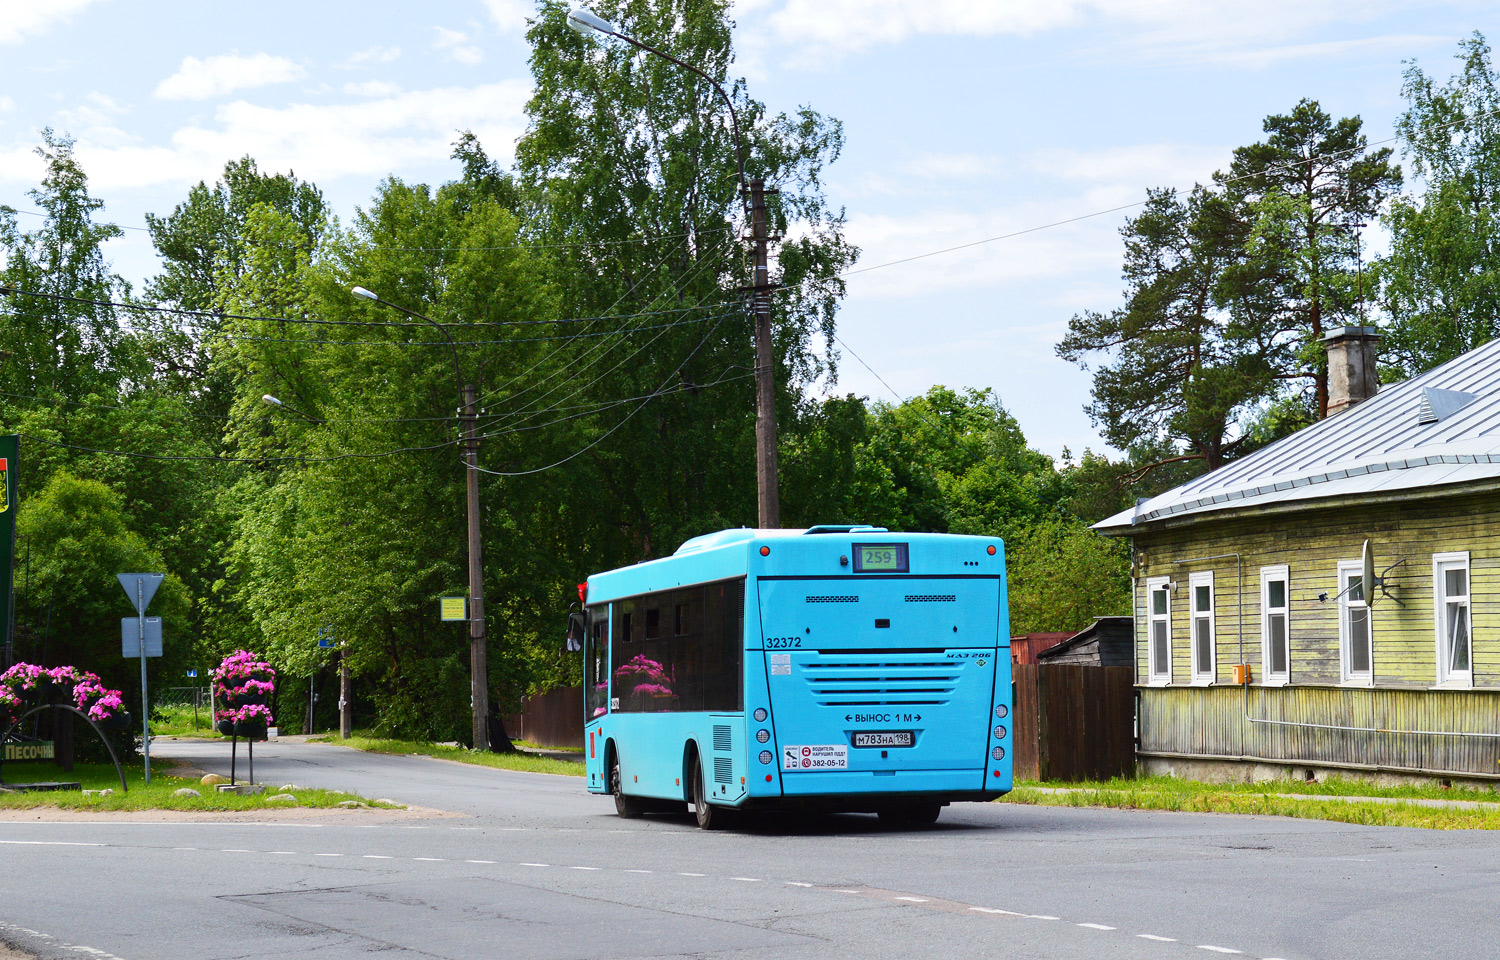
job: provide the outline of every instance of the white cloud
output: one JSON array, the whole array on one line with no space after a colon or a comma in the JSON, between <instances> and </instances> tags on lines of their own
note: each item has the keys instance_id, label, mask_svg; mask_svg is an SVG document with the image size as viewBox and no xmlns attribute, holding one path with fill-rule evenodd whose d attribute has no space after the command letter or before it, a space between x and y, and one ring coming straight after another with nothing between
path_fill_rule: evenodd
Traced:
<instances>
[{"instance_id":1,"label":"white cloud","mask_svg":"<svg viewBox=\"0 0 1500 960\"><path fill-rule=\"evenodd\" d=\"M76 137L96 143L116 145L131 142L133 137L119 126L116 118L129 113L129 109L119 104L106 94L96 91L87 94L82 103L75 107L60 111L56 116L57 125Z\"/></svg>"},{"instance_id":2,"label":"white cloud","mask_svg":"<svg viewBox=\"0 0 1500 960\"><path fill-rule=\"evenodd\" d=\"M396 95L402 92L400 86L392 82L376 80L362 81L343 84L342 91L353 96L372 97L388 97Z\"/></svg>"},{"instance_id":3,"label":"white cloud","mask_svg":"<svg viewBox=\"0 0 1500 960\"><path fill-rule=\"evenodd\" d=\"M0 44L16 43L28 34L42 33L49 29L53 24L69 20L76 14L92 4L95 0L9 0L0 0Z\"/></svg>"},{"instance_id":4,"label":"white cloud","mask_svg":"<svg viewBox=\"0 0 1500 960\"><path fill-rule=\"evenodd\" d=\"M527 20L536 14L535 4L527 0L483 0L491 18L500 31L506 33L523 33L527 26Z\"/></svg>"},{"instance_id":5,"label":"white cloud","mask_svg":"<svg viewBox=\"0 0 1500 960\"><path fill-rule=\"evenodd\" d=\"M401 51L399 47L375 46L350 55L343 66L352 67L375 63L391 63L400 57Z\"/></svg>"},{"instance_id":6,"label":"white cloud","mask_svg":"<svg viewBox=\"0 0 1500 960\"><path fill-rule=\"evenodd\" d=\"M15 104L13 100L7 96L0 95L0 113L8 112L14 110Z\"/></svg>"},{"instance_id":7,"label":"white cloud","mask_svg":"<svg viewBox=\"0 0 1500 960\"><path fill-rule=\"evenodd\" d=\"M350 175L373 178L447 159L458 130L472 130L501 163L525 127L524 106L530 95L530 81L517 79L477 87L439 88L338 105L293 104L273 109L239 100L216 107L213 123L179 128L166 144L102 143L80 136L76 153L90 174L90 188L101 196L115 190L162 185L185 185L216 177L227 159L251 154L264 169L295 170L299 176L319 183ZM27 145L0 146L0 181L35 183L38 168Z\"/></svg>"},{"instance_id":8,"label":"white cloud","mask_svg":"<svg viewBox=\"0 0 1500 960\"><path fill-rule=\"evenodd\" d=\"M439 26L434 28L438 36L432 45L433 49L443 51L449 59L468 65L475 65L483 60L484 54L478 47L469 42L468 34Z\"/></svg>"},{"instance_id":9,"label":"white cloud","mask_svg":"<svg viewBox=\"0 0 1500 960\"><path fill-rule=\"evenodd\" d=\"M162 81L153 93L160 100L204 100L238 90L297 80L305 76L305 69L290 60L261 53L246 57L232 54L202 58L186 57L176 73Z\"/></svg>"},{"instance_id":10,"label":"white cloud","mask_svg":"<svg viewBox=\"0 0 1500 960\"><path fill-rule=\"evenodd\" d=\"M1411 42L1409 37L1347 38L1349 28L1400 8L1418 9L1420 0L1263 0L1254 4L1205 3L1200 0L753 0L735 4L748 30L747 45L760 56L772 42L794 61L809 66L879 46L897 44L918 36L980 37L1025 36L1067 28L1096 27L1107 33L1107 44L1098 53L1112 59L1147 57L1154 60L1199 62L1211 60L1237 66L1257 68L1285 59L1339 55L1361 49ZM1308 33L1335 24L1344 35L1336 41L1310 42Z\"/></svg>"}]
</instances>

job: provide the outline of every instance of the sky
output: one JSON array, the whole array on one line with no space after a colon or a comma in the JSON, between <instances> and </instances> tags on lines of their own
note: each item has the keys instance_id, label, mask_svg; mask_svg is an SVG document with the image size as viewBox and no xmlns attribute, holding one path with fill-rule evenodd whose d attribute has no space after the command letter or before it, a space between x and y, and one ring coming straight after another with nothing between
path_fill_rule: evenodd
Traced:
<instances>
[{"instance_id":1,"label":"sky","mask_svg":"<svg viewBox=\"0 0 1500 960\"><path fill-rule=\"evenodd\" d=\"M1085 411L1091 375L1053 353L1072 315L1122 303L1120 227L1151 187L1188 187L1228 165L1233 148L1259 140L1263 118L1311 97L1336 117L1359 115L1371 143L1392 140L1405 62L1444 80L1456 70L1457 43L1472 32L1499 33L1494 3L1343 0L741 0L734 5L736 74L773 113L809 106L844 122L847 144L825 181L829 200L847 211L849 239L861 249L838 320L842 356L838 382L817 389L889 401L925 392L932 384L993 389L1034 447L1052 455L1106 449ZM447 0L431 3L260 0L255 5L113 0L0 0L0 203L17 209L24 230L41 223L27 194L41 178L40 128L70 133L105 218L127 228L106 250L117 272L137 285L157 271L143 217L169 213L197 181L214 182L226 162L249 154L264 171L291 172L318 185L344 223L386 177L437 184L459 175L449 156L457 131L472 130L492 157L509 164L531 87L524 34L532 0Z\"/></svg>"}]
</instances>

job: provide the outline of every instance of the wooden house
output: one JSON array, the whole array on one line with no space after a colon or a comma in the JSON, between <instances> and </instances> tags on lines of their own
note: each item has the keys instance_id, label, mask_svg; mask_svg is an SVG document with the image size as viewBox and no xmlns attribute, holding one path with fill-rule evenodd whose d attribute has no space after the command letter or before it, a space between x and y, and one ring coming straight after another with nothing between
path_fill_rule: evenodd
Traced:
<instances>
[{"instance_id":1,"label":"wooden house","mask_svg":"<svg viewBox=\"0 0 1500 960\"><path fill-rule=\"evenodd\" d=\"M1500 339L1442 366L1374 394L1373 328L1341 328L1328 336L1334 415L1282 440L1099 523L1099 531L1131 537L1141 770L1211 778L1360 774L1390 779L1423 778L1500 781Z\"/></svg>"}]
</instances>

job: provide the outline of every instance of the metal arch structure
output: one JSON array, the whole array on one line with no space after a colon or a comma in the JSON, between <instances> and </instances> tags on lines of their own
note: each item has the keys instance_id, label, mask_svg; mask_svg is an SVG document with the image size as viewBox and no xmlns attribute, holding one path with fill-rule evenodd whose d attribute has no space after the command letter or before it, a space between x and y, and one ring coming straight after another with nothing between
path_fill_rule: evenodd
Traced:
<instances>
[{"instance_id":1,"label":"metal arch structure","mask_svg":"<svg viewBox=\"0 0 1500 960\"><path fill-rule=\"evenodd\" d=\"M82 718L94 731L106 747L116 768L123 793L128 793L128 785L115 749L96 722L90 718L82 711L74 707L63 704L44 704L24 712L0 736L0 744L4 743L23 720L43 710L59 710L71 712ZM0 770L3 770L3 753L0 753Z\"/></svg>"}]
</instances>

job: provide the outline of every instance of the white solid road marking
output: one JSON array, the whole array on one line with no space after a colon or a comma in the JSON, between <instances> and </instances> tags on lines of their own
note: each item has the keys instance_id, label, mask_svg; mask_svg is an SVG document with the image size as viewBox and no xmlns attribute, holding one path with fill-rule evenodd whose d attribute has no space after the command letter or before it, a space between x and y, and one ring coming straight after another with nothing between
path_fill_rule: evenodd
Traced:
<instances>
[{"instance_id":1,"label":"white solid road marking","mask_svg":"<svg viewBox=\"0 0 1500 960\"><path fill-rule=\"evenodd\" d=\"M1209 945L1198 945L1198 948L1214 952L1225 954L1241 954L1242 951L1224 947Z\"/></svg>"},{"instance_id":2,"label":"white solid road marking","mask_svg":"<svg viewBox=\"0 0 1500 960\"><path fill-rule=\"evenodd\" d=\"M1118 929L1114 927L1105 925L1090 923L1077 923L1076 925L1081 927L1104 931L1110 931Z\"/></svg>"},{"instance_id":3,"label":"white solid road marking","mask_svg":"<svg viewBox=\"0 0 1500 960\"><path fill-rule=\"evenodd\" d=\"M1160 942L1178 942L1173 938L1171 938L1148 934L1138 934L1137 937Z\"/></svg>"}]
</instances>

